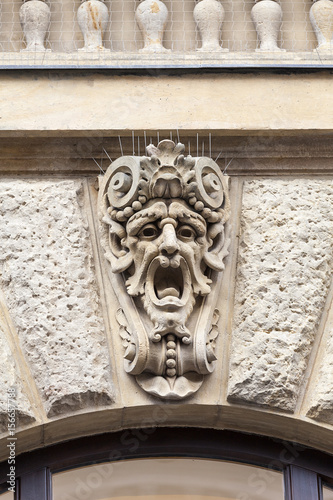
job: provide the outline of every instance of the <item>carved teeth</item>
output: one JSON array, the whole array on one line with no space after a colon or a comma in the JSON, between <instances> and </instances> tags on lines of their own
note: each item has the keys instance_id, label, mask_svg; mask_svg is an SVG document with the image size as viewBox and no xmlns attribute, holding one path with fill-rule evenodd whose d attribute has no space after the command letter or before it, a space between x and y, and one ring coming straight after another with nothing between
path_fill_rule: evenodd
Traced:
<instances>
[{"instance_id":1,"label":"carved teeth","mask_svg":"<svg viewBox=\"0 0 333 500\"><path fill-rule=\"evenodd\" d=\"M159 299L165 298L165 297L169 296L173 296L179 298L181 292L174 287L169 287L167 288L160 290L156 288L156 294Z\"/></svg>"}]
</instances>

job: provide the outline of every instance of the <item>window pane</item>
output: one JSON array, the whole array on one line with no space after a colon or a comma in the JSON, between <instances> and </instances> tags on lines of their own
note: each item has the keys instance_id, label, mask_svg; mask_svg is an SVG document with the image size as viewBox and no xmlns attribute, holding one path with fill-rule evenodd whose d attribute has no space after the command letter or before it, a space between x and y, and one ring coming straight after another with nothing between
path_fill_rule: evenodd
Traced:
<instances>
[{"instance_id":1,"label":"window pane","mask_svg":"<svg viewBox=\"0 0 333 500\"><path fill-rule=\"evenodd\" d=\"M333 488L331 487L324 486L323 489L323 500L333 500Z\"/></svg>"},{"instance_id":2,"label":"window pane","mask_svg":"<svg viewBox=\"0 0 333 500\"><path fill-rule=\"evenodd\" d=\"M59 473L53 475L53 500L142 500L148 496L148 500L274 500L283 500L283 477L282 473L267 469L232 463L211 460L167 458L169 459L149 459L114 462L76 469Z\"/></svg>"}]
</instances>

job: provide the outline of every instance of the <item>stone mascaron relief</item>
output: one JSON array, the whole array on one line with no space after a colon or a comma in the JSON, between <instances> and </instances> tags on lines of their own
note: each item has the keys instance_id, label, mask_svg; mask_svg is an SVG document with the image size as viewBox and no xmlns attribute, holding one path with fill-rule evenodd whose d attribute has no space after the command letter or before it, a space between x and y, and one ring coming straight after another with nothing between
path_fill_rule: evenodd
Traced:
<instances>
[{"instance_id":1,"label":"stone mascaron relief","mask_svg":"<svg viewBox=\"0 0 333 500\"><path fill-rule=\"evenodd\" d=\"M228 178L222 174L217 164L211 158L184 156L185 146L165 139L156 146L150 144L147 148L147 157L123 156L112 163L101 180L99 194L99 209L101 240L108 264L109 276L120 305L116 315L125 349L124 360L126 372L136 377L137 382L145 391L160 398L178 400L195 393L201 386L204 376L212 372L214 368L218 313L215 308L220 286L222 272L224 268L223 259L228 253L229 238L226 233L225 225L230 215L230 203L228 193Z\"/></svg>"}]
</instances>

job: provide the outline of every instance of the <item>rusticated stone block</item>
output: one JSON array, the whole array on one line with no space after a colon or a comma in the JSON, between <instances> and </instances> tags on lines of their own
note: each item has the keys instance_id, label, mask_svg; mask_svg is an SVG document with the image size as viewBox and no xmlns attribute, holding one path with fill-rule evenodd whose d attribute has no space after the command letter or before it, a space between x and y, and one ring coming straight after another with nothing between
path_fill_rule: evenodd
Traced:
<instances>
[{"instance_id":1,"label":"rusticated stone block","mask_svg":"<svg viewBox=\"0 0 333 500\"><path fill-rule=\"evenodd\" d=\"M14 359L12 351L7 341L5 332L6 326L2 320L1 307L0 303L0 351L1 355L0 372L0 433L8 431L8 410L15 407L15 419L13 431L21 425L25 425L32 424L35 419L30 401L24 391L19 369ZM10 391L14 388L14 394Z\"/></svg>"},{"instance_id":2,"label":"rusticated stone block","mask_svg":"<svg viewBox=\"0 0 333 500\"><path fill-rule=\"evenodd\" d=\"M20 344L44 403L48 416L79 410L85 407L110 404L112 400L109 359L93 268L92 252L88 229L80 205L83 198L82 182L72 180L60 181L55 180L35 181L16 180L0 183L0 257L1 287L18 334Z\"/></svg>"},{"instance_id":3,"label":"rusticated stone block","mask_svg":"<svg viewBox=\"0 0 333 500\"><path fill-rule=\"evenodd\" d=\"M327 295L332 267L333 241L333 182L329 180L304 179L284 180L265 179L245 182L244 187L234 320L230 360L230 373L228 396L229 402L246 403L293 412L297 397Z\"/></svg>"},{"instance_id":4,"label":"rusticated stone block","mask_svg":"<svg viewBox=\"0 0 333 500\"><path fill-rule=\"evenodd\" d=\"M308 407L307 416L314 419L333 425L333 326L332 324L328 332L328 338L323 347L322 355L319 359L319 367L318 372L314 374L311 387L310 403Z\"/></svg>"}]
</instances>

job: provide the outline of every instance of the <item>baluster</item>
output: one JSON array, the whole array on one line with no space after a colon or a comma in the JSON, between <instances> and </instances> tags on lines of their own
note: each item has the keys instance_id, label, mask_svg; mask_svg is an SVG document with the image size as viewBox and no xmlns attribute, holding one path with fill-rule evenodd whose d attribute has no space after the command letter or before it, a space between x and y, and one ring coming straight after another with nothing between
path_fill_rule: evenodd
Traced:
<instances>
[{"instance_id":1,"label":"baluster","mask_svg":"<svg viewBox=\"0 0 333 500\"><path fill-rule=\"evenodd\" d=\"M202 44L201 48L197 49L199 51L209 52L214 51L228 51L228 49L222 49L219 42L220 37L220 33L225 15L224 9L221 3L217 0L200 0L194 8L193 15L201 36Z\"/></svg>"},{"instance_id":2,"label":"baluster","mask_svg":"<svg viewBox=\"0 0 333 500\"><path fill-rule=\"evenodd\" d=\"M84 47L78 50L81 51L88 51L107 50L103 45L102 37L108 23L109 17L108 9L107 8L103 1L97 0L87 0L82 3L79 8L77 14L78 23L84 37Z\"/></svg>"},{"instance_id":3,"label":"baluster","mask_svg":"<svg viewBox=\"0 0 333 500\"><path fill-rule=\"evenodd\" d=\"M42 52L46 50L44 44L46 33L49 27L51 15L49 6L42 0L28 0L24 2L19 11L20 22L24 33L27 45L22 51L35 51Z\"/></svg>"},{"instance_id":4,"label":"baluster","mask_svg":"<svg viewBox=\"0 0 333 500\"><path fill-rule=\"evenodd\" d=\"M333 2L329 0L321 0L317 1L315 0L310 10L310 20L318 42L318 46L316 50L318 49L323 50L329 50L333 49L332 41L333 29Z\"/></svg>"},{"instance_id":5,"label":"baluster","mask_svg":"<svg viewBox=\"0 0 333 500\"><path fill-rule=\"evenodd\" d=\"M273 0L257 0L251 11L251 16L256 29L260 44L260 48L256 51L270 51L268 52L283 51L277 45L277 40L282 21L282 10L279 4Z\"/></svg>"},{"instance_id":6,"label":"baluster","mask_svg":"<svg viewBox=\"0 0 333 500\"><path fill-rule=\"evenodd\" d=\"M142 32L144 41L144 47L140 51L147 52L163 52L170 51L162 46L164 32L168 17L168 10L164 3L159 0L143 0L136 10L135 17L139 27Z\"/></svg>"}]
</instances>

